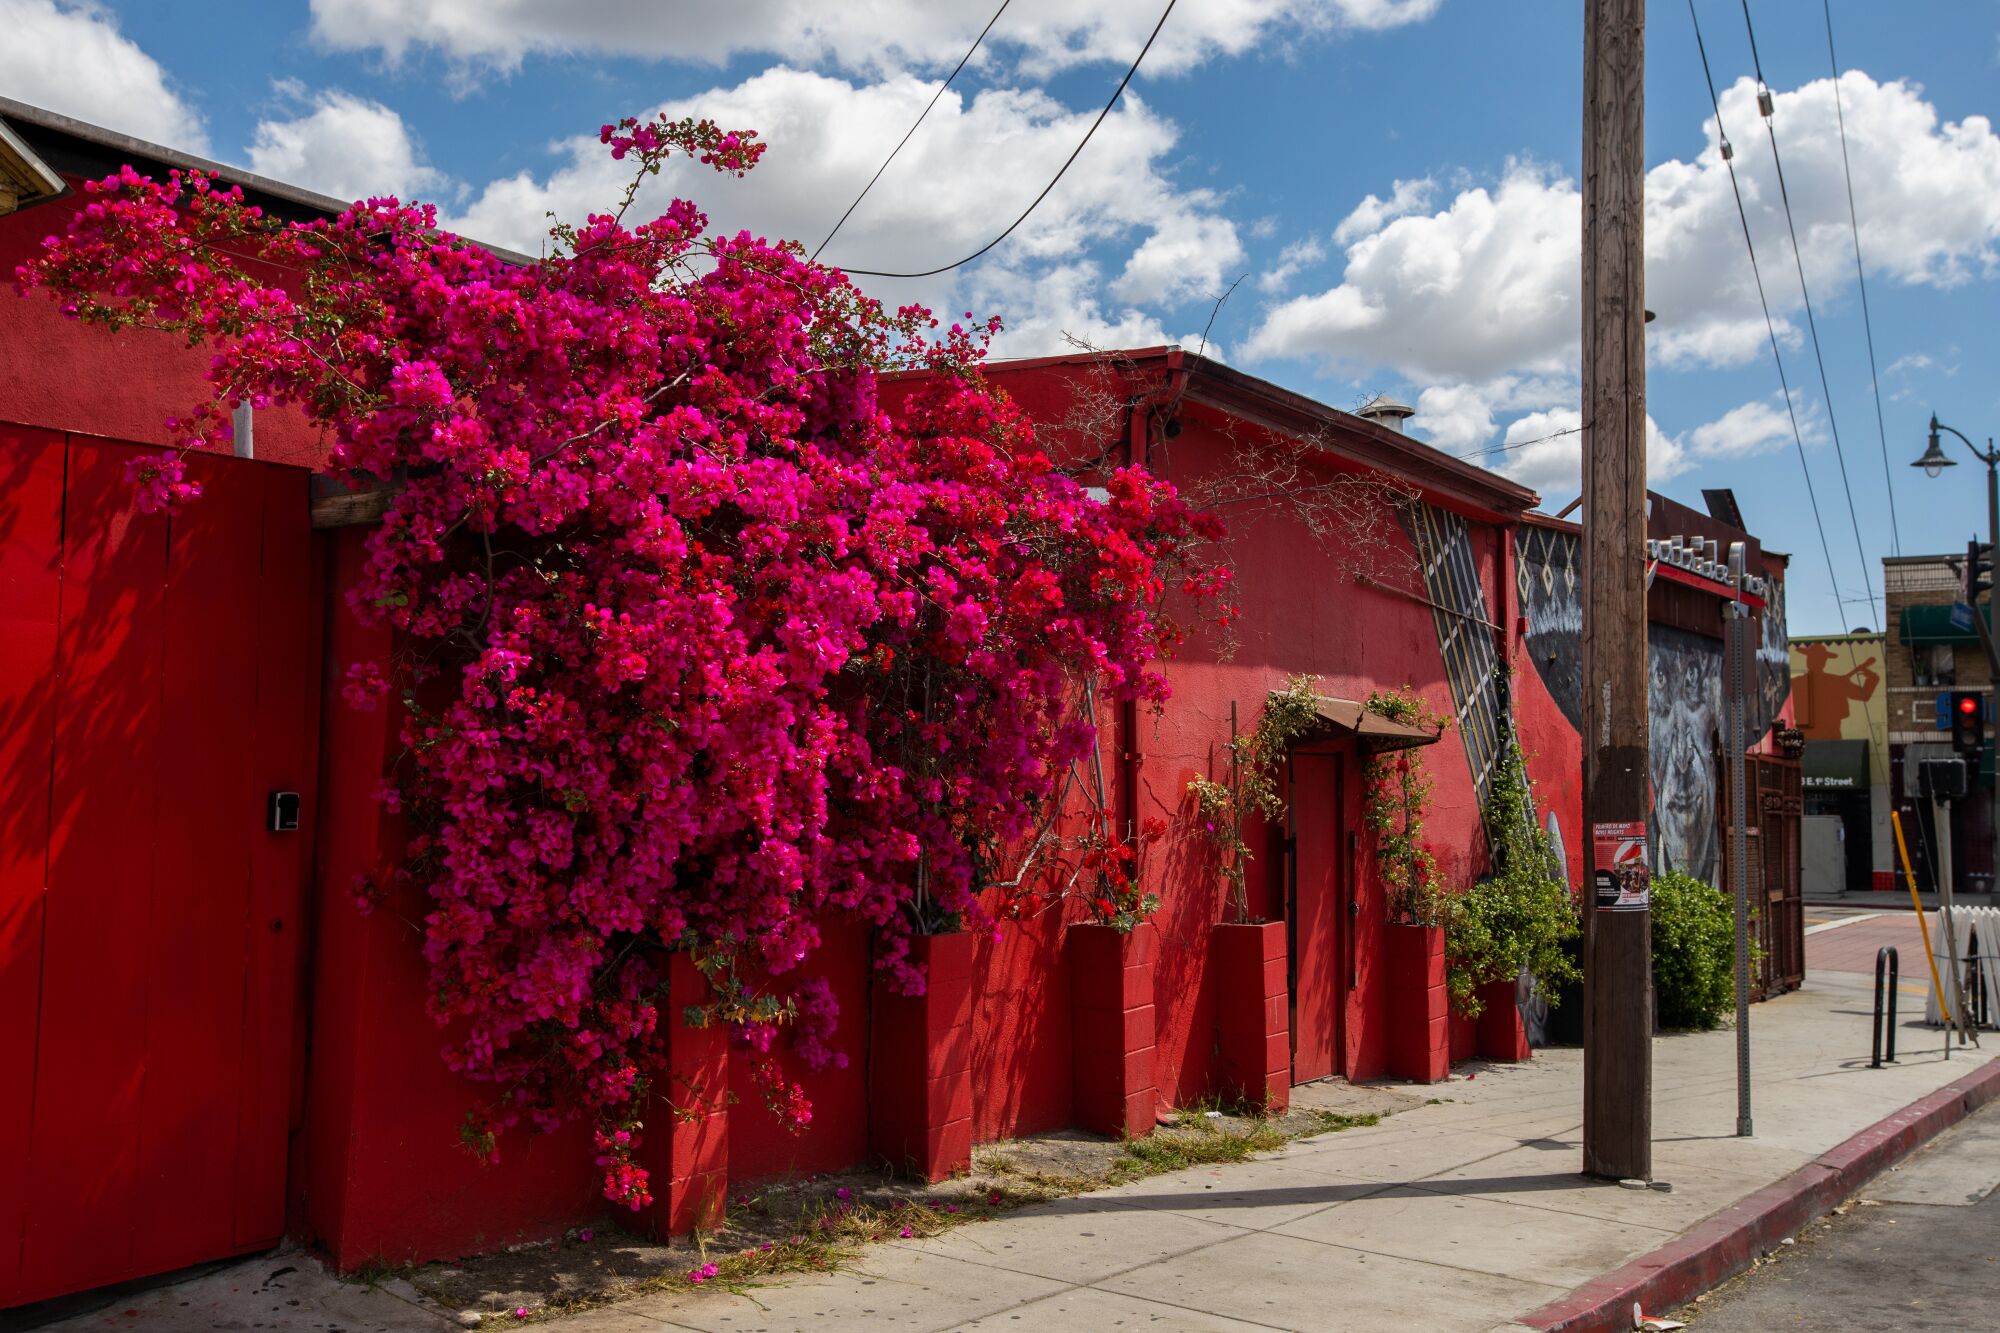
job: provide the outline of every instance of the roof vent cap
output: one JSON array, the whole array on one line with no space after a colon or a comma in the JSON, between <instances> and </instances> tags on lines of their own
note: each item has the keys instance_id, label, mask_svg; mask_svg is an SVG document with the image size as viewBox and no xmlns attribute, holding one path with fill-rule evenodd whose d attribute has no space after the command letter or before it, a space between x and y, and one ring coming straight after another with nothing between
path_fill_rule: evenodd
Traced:
<instances>
[{"instance_id":1,"label":"roof vent cap","mask_svg":"<svg viewBox=\"0 0 2000 1333\"><path fill-rule=\"evenodd\" d=\"M1382 393L1374 397L1357 409L1355 415L1401 433L1405 431L1404 422L1415 413L1415 409Z\"/></svg>"}]
</instances>

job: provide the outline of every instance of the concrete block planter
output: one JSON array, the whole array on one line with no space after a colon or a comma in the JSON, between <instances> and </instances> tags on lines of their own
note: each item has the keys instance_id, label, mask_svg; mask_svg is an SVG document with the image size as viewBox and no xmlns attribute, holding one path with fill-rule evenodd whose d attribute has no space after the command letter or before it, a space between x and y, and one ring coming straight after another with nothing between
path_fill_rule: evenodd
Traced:
<instances>
[{"instance_id":1,"label":"concrete block planter","mask_svg":"<svg viewBox=\"0 0 2000 1333\"><path fill-rule=\"evenodd\" d=\"M668 990L660 1021L672 1024L669 1041L670 1086L656 1089L639 1152L649 1172L654 1203L644 1211L644 1225L659 1238L717 1228L723 1220L728 1185L728 1047L726 1029L719 1023L697 1028L687 1025L686 1009L708 1003L712 995L706 979L686 952L677 951L667 956Z\"/></svg>"},{"instance_id":2,"label":"concrete block planter","mask_svg":"<svg viewBox=\"0 0 2000 1333\"><path fill-rule=\"evenodd\" d=\"M1391 1075L1414 1082L1438 1082L1448 1077L1450 1061L1448 1002L1443 928L1392 923L1384 931L1387 979L1388 1063Z\"/></svg>"},{"instance_id":3,"label":"concrete block planter","mask_svg":"<svg viewBox=\"0 0 2000 1333\"><path fill-rule=\"evenodd\" d=\"M1531 1053L1525 1027L1517 1001L1517 984L1511 981L1489 983L1480 987L1478 993L1483 1006L1478 1021L1478 1052L1481 1057L1500 1062L1522 1062L1530 1059Z\"/></svg>"},{"instance_id":4,"label":"concrete block planter","mask_svg":"<svg viewBox=\"0 0 2000 1333\"><path fill-rule=\"evenodd\" d=\"M894 1168L933 1183L970 1168L972 1143L971 1014L974 936L963 932L913 938L910 957L926 966L927 986L923 996L895 995L879 974L874 983L870 1023L869 1132L870 1156Z\"/></svg>"},{"instance_id":5,"label":"concrete block planter","mask_svg":"<svg viewBox=\"0 0 2000 1333\"><path fill-rule=\"evenodd\" d=\"M1282 921L1253 924L1222 924L1211 935L1211 962L1214 972L1221 1095L1227 1100L1261 1106L1274 1115L1288 1109L1291 1065L1286 927Z\"/></svg>"},{"instance_id":6,"label":"concrete block planter","mask_svg":"<svg viewBox=\"0 0 2000 1333\"><path fill-rule=\"evenodd\" d=\"M1078 1127L1109 1136L1140 1137L1154 1128L1158 1102L1155 1057L1153 970L1158 936L1152 923L1140 922L1128 933L1103 924L1073 924L1067 934L1071 973L1074 1115Z\"/></svg>"}]
</instances>

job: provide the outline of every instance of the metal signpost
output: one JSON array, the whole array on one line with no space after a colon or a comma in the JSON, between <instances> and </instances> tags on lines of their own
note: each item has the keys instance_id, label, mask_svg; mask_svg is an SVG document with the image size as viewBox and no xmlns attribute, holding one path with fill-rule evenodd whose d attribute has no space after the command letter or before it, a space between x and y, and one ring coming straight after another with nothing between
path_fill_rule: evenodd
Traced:
<instances>
[{"instance_id":1,"label":"metal signpost","mask_svg":"<svg viewBox=\"0 0 2000 1333\"><path fill-rule=\"evenodd\" d=\"M1730 788L1731 868L1734 884L1735 986L1738 1096L1737 1136L1752 1136L1750 1047L1749 1042L1749 891L1745 775L1748 630L1748 608L1743 599L1745 572L1745 550L1742 542L1733 542L1729 549L1729 570L1732 598L1725 611L1727 667L1725 686L1728 731L1727 752Z\"/></svg>"}]
</instances>

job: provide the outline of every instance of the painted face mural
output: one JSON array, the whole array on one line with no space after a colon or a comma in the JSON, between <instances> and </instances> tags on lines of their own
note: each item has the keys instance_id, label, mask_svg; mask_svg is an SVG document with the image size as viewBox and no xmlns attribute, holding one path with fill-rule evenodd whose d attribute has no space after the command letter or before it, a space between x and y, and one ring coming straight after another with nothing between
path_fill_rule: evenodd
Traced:
<instances>
[{"instance_id":1,"label":"painted face mural","mask_svg":"<svg viewBox=\"0 0 2000 1333\"><path fill-rule=\"evenodd\" d=\"M1655 871L1681 870L1713 884L1719 847L1717 807L1719 741L1723 711L1721 682L1722 642L1655 624L1649 634L1650 686L1650 750L1653 799L1652 858Z\"/></svg>"},{"instance_id":2,"label":"painted face mural","mask_svg":"<svg viewBox=\"0 0 2000 1333\"><path fill-rule=\"evenodd\" d=\"M1653 788L1652 855L1655 870L1680 869L1713 883L1720 872L1719 793L1724 661L1722 640L1655 624L1649 630L1651 779ZM1523 653L1572 727L1582 725L1581 598L1580 553L1574 533L1525 526L1516 530L1517 589L1527 628ZM1791 690L1782 584L1772 580L1768 604L1758 623L1745 722L1752 743L1774 722Z\"/></svg>"},{"instance_id":3,"label":"painted face mural","mask_svg":"<svg viewBox=\"0 0 2000 1333\"><path fill-rule=\"evenodd\" d=\"M1767 582L1767 603L1759 622L1760 636L1755 655L1755 694L1747 712L1746 721L1753 739L1762 735L1778 717L1791 689L1788 636L1785 620L1785 591L1782 583L1773 578Z\"/></svg>"}]
</instances>

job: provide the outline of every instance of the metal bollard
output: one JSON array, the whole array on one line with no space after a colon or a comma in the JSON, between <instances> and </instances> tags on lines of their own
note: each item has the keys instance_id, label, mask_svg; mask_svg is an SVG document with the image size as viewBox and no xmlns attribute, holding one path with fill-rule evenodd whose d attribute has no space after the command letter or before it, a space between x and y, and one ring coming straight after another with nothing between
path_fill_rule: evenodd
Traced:
<instances>
[{"instance_id":1,"label":"metal bollard","mask_svg":"<svg viewBox=\"0 0 2000 1333\"><path fill-rule=\"evenodd\" d=\"M1886 971L1887 1024L1887 1062L1895 1063L1896 1010L1899 975L1899 958L1895 946L1885 946L1880 949L1876 958L1871 1068L1880 1068L1885 1060L1883 1048L1885 984Z\"/></svg>"}]
</instances>

